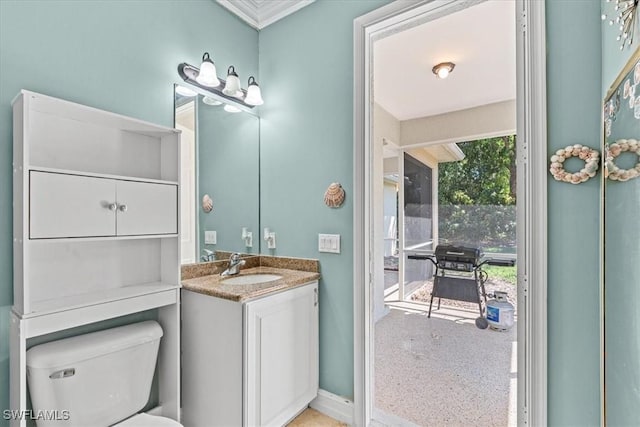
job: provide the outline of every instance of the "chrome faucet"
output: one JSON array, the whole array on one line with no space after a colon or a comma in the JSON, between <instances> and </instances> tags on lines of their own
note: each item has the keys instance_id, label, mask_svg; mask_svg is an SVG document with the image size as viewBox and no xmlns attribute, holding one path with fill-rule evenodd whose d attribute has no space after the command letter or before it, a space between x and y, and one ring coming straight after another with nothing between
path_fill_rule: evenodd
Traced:
<instances>
[{"instance_id":1,"label":"chrome faucet","mask_svg":"<svg viewBox=\"0 0 640 427\"><path fill-rule=\"evenodd\" d=\"M247 261L240 259L240 253L233 253L230 257L229 261L229 265L227 269L221 273L221 276L236 275L240 273L240 267L246 263Z\"/></svg>"},{"instance_id":2,"label":"chrome faucet","mask_svg":"<svg viewBox=\"0 0 640 427\"><path fill-rule=\"evenodd\" d=\"M211 262L215 260L215 255L213 251L207 249L203 249L204 255L201 256L201 261L206 262Z\"/></svg>"}]
</instances>

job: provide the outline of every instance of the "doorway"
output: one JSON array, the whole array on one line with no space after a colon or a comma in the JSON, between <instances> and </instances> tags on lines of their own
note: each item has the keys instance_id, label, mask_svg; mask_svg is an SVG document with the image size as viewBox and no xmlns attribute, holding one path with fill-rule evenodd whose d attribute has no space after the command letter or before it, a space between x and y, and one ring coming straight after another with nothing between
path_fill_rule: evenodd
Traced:
<instances>
[{"instance_id":1,"label":"doorway","mask_svg":"<svg viewBox=\"0 0 640 427\"><path fill-rule=\"evenodd\" d=\"M546 423L546 142L546 126L544 40L544 2L517 0L516 4L517 52L517 98L518 176L518 288L520 308L518 323L518 399L517 412L518 424L538 425ZM373 210L375 209L373 187L375 148L373 143L372 112L372 59L374 42L401 30L443 17L482 2L423 1L414 3L395 2L354 20L355 84L355 127L354 131L355 155L354 222L355 261L354 266L355 405L354 424L369 425L374 421L372 394L374 369L372 344L374 339L373 312L374 272L384 266L377 265L373 256L375 249Z\"/></svg>"},{"instance_id":2,"label":"doorway","mask_svg":"<svg viewBox=\"0 0 640 427\"><path fill-rule=\"evenodd\" d=\"M397 424L399 418L421 426L440 425L514 426L516 422L517 366L517 311L515 265L511 265L515 257L515 187L512 196L509 184L516 171L508 166L515 160L515 137L509 136L458 143L462 157L437 157L439 145L430 145L431 156L403 153L403 179L396 179L398 193L405 197L397 212L402 244L397 251L396 262L391 262L386 249L384 260L385 293L374 292L374 307L384 306L383 315L374 316L373 387L373 418L388 424ZM435 281L433 264L420 256L437 254L444 246L470 254L469 248L482 248L484 255L480 260L492 262L474 267L482 276L475 280L473 273L457 271L458 263L441 269ZM434 282L443 278L457 281L451 284L439 281L442 290L453 294L431 299ZM481 305L483 319L501 320L502 324L492 323L490 329L477 329L476 323ZM489 306L495 311L494 306L505 310L501 316L488 315ZM383 202L387 213L394 210L386 206L396 198L386 197ZM391 270L402 263L404 271ZM495 295L506 300L498 305ZM374 246L384 244L374 238ZM487 302L479 291L487 295Z\"/></svg>"}]
</instances>

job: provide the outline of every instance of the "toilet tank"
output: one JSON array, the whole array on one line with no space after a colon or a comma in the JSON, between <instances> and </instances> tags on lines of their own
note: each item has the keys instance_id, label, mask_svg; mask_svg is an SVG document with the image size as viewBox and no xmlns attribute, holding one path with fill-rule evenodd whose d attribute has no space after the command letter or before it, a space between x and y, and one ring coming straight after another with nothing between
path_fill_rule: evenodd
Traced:
<instances>
[{"instance_id":1,"label":"toilet tank","mask_svg":"<svg viewBox=\"0 0 640 427\"><path fill-rule=\"evenodd\" d=\"M26 353L28 386L38 427L59 426L108 426L139 412L147 404L154 374L160 339L163 333L159 324L153 320L138 323L50 342L32 347ZM53 422L44 418L57 418Z\"/></svg>"}]
</instances>

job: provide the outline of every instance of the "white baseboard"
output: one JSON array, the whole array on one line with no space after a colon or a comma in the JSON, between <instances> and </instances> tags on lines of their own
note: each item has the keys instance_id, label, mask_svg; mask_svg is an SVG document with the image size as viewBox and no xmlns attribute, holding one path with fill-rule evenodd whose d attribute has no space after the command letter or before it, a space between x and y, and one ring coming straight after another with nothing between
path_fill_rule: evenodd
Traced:
<instances>
[{"instance_id":1,"label":"white baseboard","mask_svg":"<svg viewBox=\"0 0 640 427\"><path fill-rule=\"evenodd\" d=\"M388 413L376 408L373 408L373 418L370 425L372 427L384 427L388 426L401 427L420 427L420 426L409 421L392 414Z\"/></svg>"},{"instance_id":2,"label":"white baseboard","mask_svg":"<svg viewBox=\"0 0 640 427\"><path fill-rule=\"evenodd\" d=\"M353 425L354 419L354 405L352 401L324 390L320 389L318 392L318 396L309 404L310 407L339 421L343 422L349 425Z\"/></svg>"}]
</instances>

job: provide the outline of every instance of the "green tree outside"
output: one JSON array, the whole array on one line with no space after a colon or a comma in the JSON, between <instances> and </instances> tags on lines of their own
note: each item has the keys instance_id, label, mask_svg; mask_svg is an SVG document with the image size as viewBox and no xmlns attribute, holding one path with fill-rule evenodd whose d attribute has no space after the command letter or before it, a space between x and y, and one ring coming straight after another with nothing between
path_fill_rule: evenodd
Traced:
<instances>
[{"instance_id":1,"label":"green tree outside","mask_svg":"<svg viewBox=\"0 0 640 427\"><path fill-rule=\"evenodd\" d=\"M466 158L457 162L443 163L439 165L438 195L439 203L439 235L441 243L480 246L486 251L515 253L516 211L516 145L515 135L458 143Z\"/></svg>"}]
</instances>

